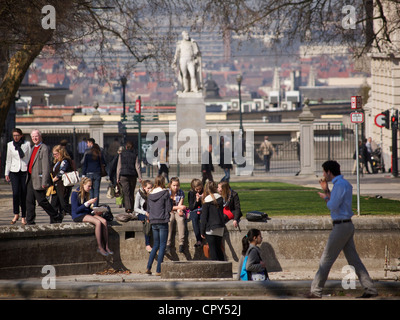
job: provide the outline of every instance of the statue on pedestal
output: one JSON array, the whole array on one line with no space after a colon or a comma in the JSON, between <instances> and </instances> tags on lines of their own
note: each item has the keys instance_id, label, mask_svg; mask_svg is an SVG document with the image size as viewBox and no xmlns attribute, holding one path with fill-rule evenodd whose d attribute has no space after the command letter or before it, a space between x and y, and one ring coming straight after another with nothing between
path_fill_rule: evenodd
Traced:
<instances>
[{"instance_id":1,"label":"statue on pedestal","mask_svg":"<svg viewBox=\"0 0 400 320\"><path fill-rule=\"evenodd\" d=\"M182 40L177 43L175 55L173 60L172 65L175 69L178 64L178 80L182 87L184 92L199 92L202 88L202 66L201 53L197 44L194 40L190 38L188 32L184 31L182 33Z\"/></svg>"}]
</instances>

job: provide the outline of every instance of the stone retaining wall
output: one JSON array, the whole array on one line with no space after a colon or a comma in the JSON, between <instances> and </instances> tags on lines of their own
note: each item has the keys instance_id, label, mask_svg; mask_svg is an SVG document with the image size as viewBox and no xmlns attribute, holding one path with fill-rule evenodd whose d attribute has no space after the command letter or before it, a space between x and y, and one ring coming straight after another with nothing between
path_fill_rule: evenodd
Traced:
<instances>
[{"instance_id":1,"label":"stone retaining wall","mask_svg":"<svg viewBox=\"0 0 400 320\"><path fill-rule=\"evenodd\" d=\"M89 274L103 271L108 268L121 269L128 269L136 273L145 271L148 257L145 247L142 222L134 221L119 225L115 223L109 229L110 246L115 255L105 258L96 252L96 243L93 226L85 223L68 223L49 225L20 226L0 227L0 279L35 277L43 277L42 268L46 265L54 265L57 275L66 275ZM318 263L332 226L329 217L281 217L273 218L266 223L254 223L244 220L240 223L241 231L233 227L232 223L228 223L224 241L225 253L228 261L232 262L233 273L237 271L237 267L241 252L241 241L249 228L257 228L262 231L263 243L260 245L263 259L267 262L267 267L270 272L305 270L317 270ZM385 259L385 246L389 247L392 261L400 256L400 217L372 217L362 216L353 218L356 229L355 240L357 249L368 270L383 270ZM176 246L170 255L165 257L165 261L205 260L202 248L194 248L195 237L189 221L184 253L179 253ZM347 263L342 253L333 268L340 268ZM152 265L154 271L156 262Z\"/></svg>"}]
</instances>

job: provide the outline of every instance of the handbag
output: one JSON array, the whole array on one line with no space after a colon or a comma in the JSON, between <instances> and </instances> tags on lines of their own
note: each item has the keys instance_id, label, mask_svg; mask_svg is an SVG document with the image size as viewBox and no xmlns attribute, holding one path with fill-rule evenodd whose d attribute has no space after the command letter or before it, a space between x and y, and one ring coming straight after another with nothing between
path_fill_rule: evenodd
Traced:
<instances>
[{"instance_id":1,"label":"handbag","mask_svg":"<svg viewBox=\"0 0 400 320\"><path fill-rule=\"evenodd\" d=\"M62 175L62 177L63 185L66 187L73 186L80 181L79 172L77 171L70 171L72 172L67 172Z\"/></svg>"},{"instance_id":2,"label":"handbag","mask_svg":"<svg viewBox=\"0 0 400 320\"><path fill-rule=\"evenodd\" d=\"M108 175L105 167L105 163L104 165L101 159L102 155L100 153L100 161L101 173L101 177L104 177Z\"/></svg>"},{"instance_id":3,"label":"handbag","mask_svg":"<svg viewBox=\"0 0 400 320\"><path fill-rule=\"evenodd\" d=\"M151 223L147 219L147 217L143 223L143 230L145 235L147 236L151 236L152 232L152 230Z\"/></svg>"},{"instance_id":4,"label":"handbag","mask_svg":"<svg viewBox=\"0 0 400 320\"><path fill-rule=\"evenodd\" d=\"M209 244L207 243L203 245L203 251L204 255L208 260L209 256Z\"/></svg>"},{"instance_id":5,"label":"handbag","mask_svg":"<svg viewBox=\"0 0 400 320\"><path fill-rule=\"evenodd\" d=\"M234 216L230 209L226 207L223 208L223 213L227 216L229 220L231 220L235 217Z\"/></svg>"},{"instance_id":6,"label":"handbag","mask_svg":"<svg viewBox=\"0 0 400 320\"><path fill-rule=\"evenodd\" d=\"M113 185L111 184L109 184L107 188L107 195L106 193L107 198L111 199L115 197L115 189Z\"/></svg>"},{"instance_id":7,"label":"handbag","mask_svg":"<svg viewBox=\"0 0 400 320\"><path fill-rule=\"evenodd\" d=\"M105 220L110 221L114 220L113 219L113 215L111 211L111 208L106 204L102 204L97 207L94 207L93 210L93 214L102 216Z\"/></svg>"}]
</instances>

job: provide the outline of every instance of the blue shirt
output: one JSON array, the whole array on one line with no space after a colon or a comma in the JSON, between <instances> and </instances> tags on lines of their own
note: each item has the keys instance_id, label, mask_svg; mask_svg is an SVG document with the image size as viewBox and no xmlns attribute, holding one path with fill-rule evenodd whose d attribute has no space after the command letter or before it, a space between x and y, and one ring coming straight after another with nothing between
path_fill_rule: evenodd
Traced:
<instances>
[{"instance_id":1,"label":"blue shirt","mask_svg":"<svg viewBox=\"0 0 400 320\"><path fill-rule=\"evenodd\" d=\"M342 175L337 175L332 181L334 185L332 189L330 199L327 203L327 207L331 212L331 217L333 221L338 220L344 220L349 219L353 216L352 205L352 185L348 181L344 179Z\"/></svg>"}]
</instances>

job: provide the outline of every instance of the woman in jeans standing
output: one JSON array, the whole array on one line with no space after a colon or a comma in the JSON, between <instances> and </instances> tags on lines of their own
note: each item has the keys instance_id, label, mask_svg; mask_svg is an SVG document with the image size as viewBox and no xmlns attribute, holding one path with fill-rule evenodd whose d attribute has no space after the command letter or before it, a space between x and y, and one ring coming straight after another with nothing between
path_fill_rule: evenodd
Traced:
<instances>
[{"instance_id":1,"label":"woman in jeans standing","mask_svg":"<svg viewBox=\"0 0 400 320\"><path fill-rule=\"evenodd\" d=\"M90 178L92 180L93 186L90 192L90 198L95 198L97 199L94 205L95 207L98 206L99 200L100 187L101 179L101 165L106 163L104 157L101 152L99 145L95 143L92 147L89 152L85 154L84 160L82 168L82 176Z\"/></svg>"},{"instance_id":2,"label":"woman in jeans standing","mask_svg":"<svg viewBox=\"0 0 400 320\"><path fill-rule=\"evenodd\" d=\"M161 264L163 261L168 235L168 225L170 218L170 213L172 209L172 201L170 197L169 192L165 187L165 178L162 176L157 176L155 180L154 186L147 198L147 210L149 214L149 220L152 226L153 242L153 246L148 261L146 273L151 275L151 268L158 250L159 250L157 262L156 275L161 275Z\"/></svg>"},{"instance_id":3,"label":"woman in jeans standing","mask_svg":"<svg viewBox=\"0 0 400 320\"><path fill-rule=\"evenodd\" d=\"M19 218L19 209L21 207L22 223L26 225L26 196L27 168L31 152L30 142L24 140L22 131L17 128L12 130L13 141L12 141L7 144L7 149L5 173L5 178L7 182L11 182L13 195L13 207L14 219L10 222L14 225Z\"/></svg>"}]
</instances>

